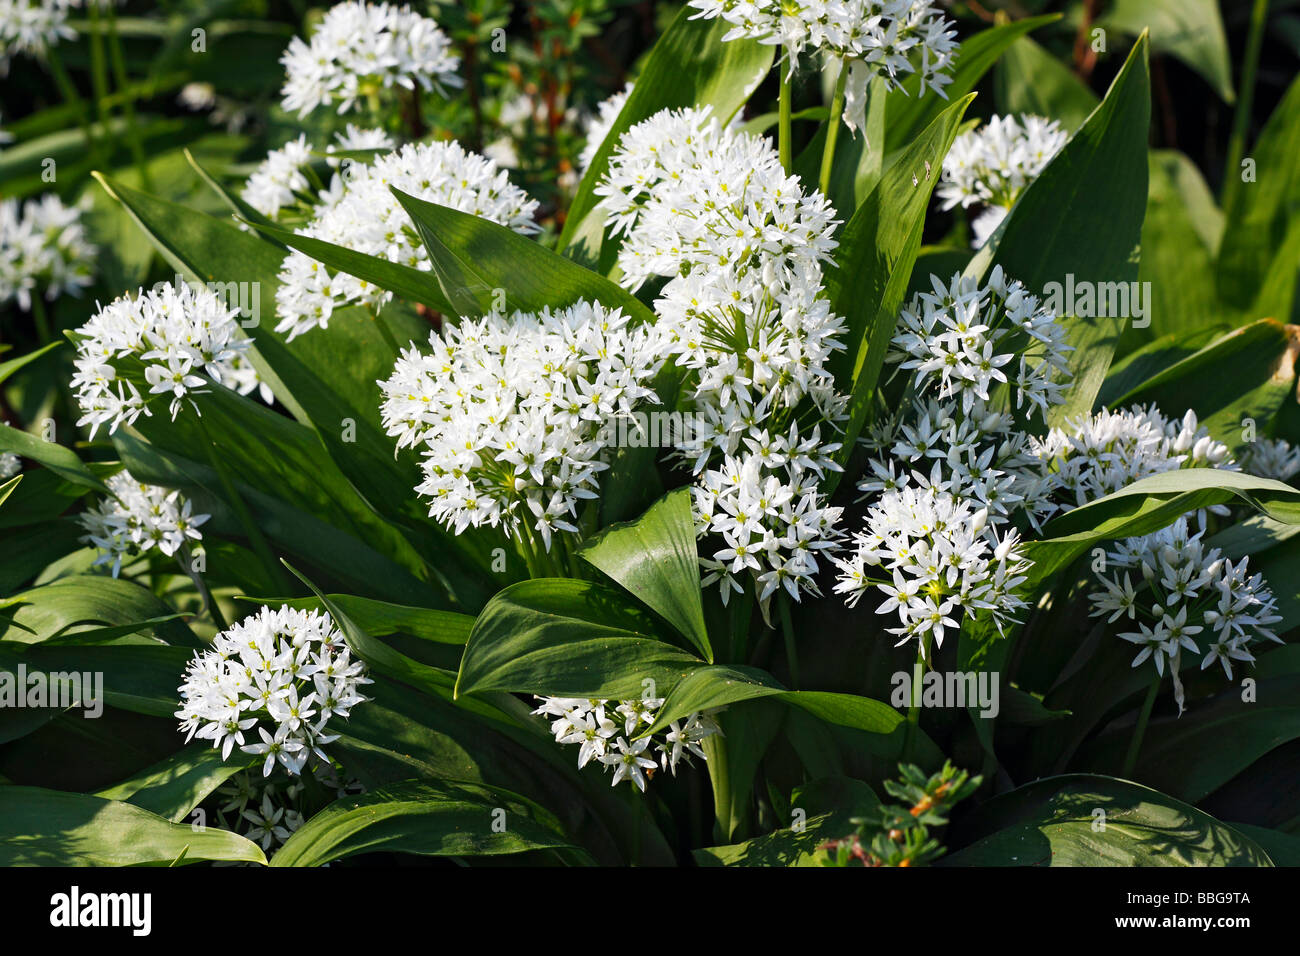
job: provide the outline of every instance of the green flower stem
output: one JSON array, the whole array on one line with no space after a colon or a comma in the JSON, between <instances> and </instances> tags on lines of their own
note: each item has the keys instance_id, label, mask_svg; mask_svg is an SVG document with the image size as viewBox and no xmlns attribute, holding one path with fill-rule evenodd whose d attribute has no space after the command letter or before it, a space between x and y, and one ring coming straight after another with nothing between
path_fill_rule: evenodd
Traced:
<instances>
[{"instance_id":1,"label":"green flower stem","mask_svg":"<svg viewBox=\"0 0 1300 956\"><path fill-rule=\"evenodd\" d=\"M794 690L800 689L799 663L789 605L789 596L782 590L778 598L778 605L784 639L787 662L789 668L792 686Z\"/></svg>"},{"instance_id":2,"label":"green flower stem","mask_svg":"<svg viewBox=\"0 0 1300 956\"><path fill-rule=\"evenodd\" d=\"M207 427L206 421L202 415L198 415L200 429L207 445L209 460L217 474L224 492L255 552L264 566L273 586L282 594L292 594L291 586L274 556L260 528L253 518L235 485L226 463L219 453Z\"/></svg>"},{"instance_id":3,"label":"green flower stem","mask_svg":"<svg viewBox=\"0 0 1300 956\"><path fill-rule=\"evenodd\" d=\"M92 86L95 98L96 113L101 126L107 134L109 121L108 100L109 94L107 65L105 60L103 26L98 0L89 0L88 11L91 28L89 38L90 70Z\"/></svg>"},{"instance_id":4,"label":"green flower stem","mask_svg":"<svg viewBox=\"0 0 1300 956\"><path fill-rule=\"evenodd\" d=\"M127 88L129 82L125 67L125 60L117 24L115 5L111 3L107 6L107 20L110 58L115 84L122 102L123 112L127 126L128 143L144 190L152 193L152 186L136 118L134 93Z\"/></svg>"},{"instance_id":5,"label":"green flower stem","mask_svg":"<svg viewBox=\"0 0 1300 956\"><path fill-rule=\"evenodd\" d=\"M921 638L913 668L911 690L911 699L909 703L903 753L910 754L916 732L919 727L919 723L922 700L922 688L929 646L929 633Z\"/></svg>"},{"instance_id":6,"label":"green flower stem","mask_svg":"<svg viewBox=\"0 0 1300 956\"><path fill-rule=\"evenodd\" d=\"M792 144L792 70L782 64L778 63L780 81L779 92L779 136L778 143L780 162L787 175L793 173Z\"/></svg>"},{"instance_id":7,"label":"green flower stem","mask_svg":"<svg viewBox=\"0 0 1300 956\"><path fill-rule=\"evenodd\" d=\"M86 106L65 68L54 46L50 45L46 52L46 61L57 86L64 101L73 107L84 136L88 152L93 155L96 151L96 141L92 132Z\"/></svg>"},{"instance_id":8,"label":"green flower stem","mask_svg":"<svg viewBox=\"0 0 1300 956\"><path fill-rule=\"evenodd\" d=\"M839 131L842 124L841 116L845 97L845 90L849 69L846 59L841 59L839 73L833 95L827 120L827 133L822 158L819 182L819 188L823 195L829 196L830 179Z\"/></svg>"},{"instance_id":9,"label":"green flower stem","mask_svg":"<svg viewBox=\"0 0 1300 956\"><path fill-rule=\"evenodd\" d=\"M180 564L193 583L204 603L204 607L219 632L228 629L229 625L201 575L193 569L193 555L189 545L183 545L178 555Z\"/></svg>"},{"instance_id":10,"label":"green flower stem","mask_svg":"<svg viewBox=\"0 0 1300 956\"><path fill-rule=\"evenodd\" d=\"M1255 0L1252 10L1247 43L1242 66L1241 83L1228 146L1222 200L1222 205L1226 210L1230 198L1241 186L1241 174L1240 165L1244 154L1246 134L1252 112L1254 91L1268 9L1268 0Z\"/></svg>"},{"instance_id":11,"label":"green flower stem","mask_svg":"<svg viewBox=\"0 0 1300 956\"><path fill-rule=\"evenodd\" d=\"M1121 775L1125 779L1130 779L1133 772L1153 707L1157 695L1162 681L1161 675L1157 674L1150 685L1136 724L1125 759Z\"/></svg>"}]
</instances>

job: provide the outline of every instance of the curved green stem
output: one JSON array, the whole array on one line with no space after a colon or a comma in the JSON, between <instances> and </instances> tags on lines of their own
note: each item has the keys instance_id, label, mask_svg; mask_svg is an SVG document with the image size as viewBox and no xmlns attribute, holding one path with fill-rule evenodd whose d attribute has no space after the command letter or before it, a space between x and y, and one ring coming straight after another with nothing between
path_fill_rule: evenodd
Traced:
<instances>
[{"instance_id":1,"label":"curved green stem","mask_svg":"<svg viewBox=\"0 0 1300 956\"><path fill-rule=\"evenodd\" d=\"M849 71L847 62L841 58L839 73L833 95L827 120L827 133L822 157L819 181L819 187L823 195L829 196L830 180L839 131L841 126L846 84Z\"/></svg>"},{"instance_id":2,"label":"curved green stem","mask_svg":"<svg viewBox=\"0 0 1300 956\"><path fill-rule=\"evenodd\" d=\"M779 91L779 125L778 148L781 165L788 176L793 172L792 143L792 61L790 65L778 64L780 82Z\"/></svg>"},{"instance_id":3,"label":"curved green stem","mask_svg":"<svg viewBox=\"0 0 1300 956\"><path fill-rule=\"evenodd\" d=\"M1129 779L1136 764L1137 759L1157 694L1162 681L1161 677L1158 673L1150 685L1136 724L1125 759L1121 775L1124 779Z\"/></svg>"},{"instance_id":4,"label":"curved green stem","mask_svg":"<svg viewBox=\"0 0 1300 956\"><path fill-rule=\"evenodd\" d=\"M794 631L791 618L788 595L783 591L778 596L778 605L785 645L786 656L793 690L800 690L800 682L798 656L794 636Z\"/></svg>"}]
</instances>

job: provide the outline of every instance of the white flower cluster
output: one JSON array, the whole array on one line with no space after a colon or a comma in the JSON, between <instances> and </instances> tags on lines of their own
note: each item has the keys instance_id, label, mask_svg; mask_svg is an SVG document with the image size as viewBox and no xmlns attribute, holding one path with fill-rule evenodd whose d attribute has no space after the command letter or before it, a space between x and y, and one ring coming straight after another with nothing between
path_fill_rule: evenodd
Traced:
<instances>
[{"instance_id":1,"label":"white flower cluster","mask_svg":"<svg viewBox=\"0 0 1300 956\"><path fill-rule=\"evenodd\" d=\"M844 509L827 505L818 485L826 470L840 470L831 456L841 446L837 443L823 444L818 428L803 442L793 424L788 435L771 436L763 429L744 439L746 449L735 456L727 455L719 467L706 470L693 490L697 524L700 535L718 534L722 546L699 560L706 573L702 585L719 584L724 606L732 593L743 594L745 574L755 579L757 597L766 614L770 598L782 589L797 602L803 593L821 594L814 579L820 570L818 555L835 551L841 535L836 526Z\"/></svg>"},{"instance_id":2,"label":"white flower cluster","mask_svg":"<svg viewBox=\"0 0 1300 956\"><path fill-rule=\"evenodd\" d=\"M675 774L683 756L689 761L691 755L706 759L700 744L706 738L722 731L706 711L693 713L685 719L671 722L660 740L652 736L635 738L653 725L664 700L650 697L622 701L551 697L537 697L541 705L532 713L551 718L551 730L559 744L579 745L578 765L581 769L594 759L606 768L614 771L612 787L626 779L644 793L648 779L659 767Z\"/></svg>"},{"instance_id":3,"label":"white flower cluster","mask_svg":"<svg viewBox=\"0 0 1300 956\"><path fill-rule=\"evenodd\" d=\"M68 24L69 12L80 5L81 0L0 0L0 76L6 75L10 60L16 55L23 54L42 57L50 47L63 40L73 40L77 34Z\"/></svg>"},{"instance_id":4,"label":"white flower cluster","mask_svg":"<svg viewBox=\"0 0 1300 956\"><path fill-rule=\"evenodd\" d=\"M153 395L171 395L170 410L173 421L185 399L204 391L211 381L248 392L258 384L239 363L252 341L239 336L238 314L210 290L166 283L131 298L119 298L100 308L77 332L76 370L71 382L83 414L77 425L90 425L92 438L99 426L107 423L114 432L121 423L132 424L142 413L149 414L148 403ZM130 376L143 379L148 391L143 396ZM129 358L131 367L127 371L116 366Z\"/></svg>"},{"instance_id":5,"label":"white flower cluster","mask_svg":"<svg viewBox=\"0 0 1300 956\"><path fill-rule=\"evenodd\" d=\"M32 309L32 295L43 287L45 299L52 301L62 294L79 295L81 290L93 282L93 265L97 250L87 239L79 207L64 205L53 193L20 204L16 199L0 200L0 307L15 301L24 311Z\"/></svg>"},{"instance_id":6,"label":"white flower cluster","mask_svg":"<svg viewBox=\"0 0 1300 956\"><path fill-rule=\"evenodd\" d=\"M955 24L945 18L934 0L690 0L689 5L701 12L696 16L710 19L720 17L734 26L723 41L747 37L772 45L781 45L789 53L791 70L803 51L818 52L843 60L848 70L844 120L854 130L864 125L867 89L872 79L883 76L892 87L899 87L911 74L919 74L921 83L942 95L957 49Z\"/></svg>"},{"instance_id":7,"label":"white flower cluster","mask_svg":"<svg viewBox=\"0 0 1300 956\"><path fill-rule=\"evenodd\" d=\"M1036 178L1069 139L1057 121L1023 113L1019 118L1012 116L995 116L983 127L958 136L943 162L943 178L937 190L946 210L960 204L963 208L978 204L987 207L973 222L974 248L982 246L1011 208L1022 191Z\"/></svg>"},{"instance_id":8,"label":"white flower cluster","mask_svg":"<svg viewBox=\"0 0 1300 956\"><path fill-rule=\"evenodd\" d=\"M299 775L313 755L325 763L330 763L322 748L339 737L326 732L332 718L347 718L353 708L365 700L359 689L370 682L362 662L354 660L332 618L322 612L263 606L258 613L216 635L211 649L197 655L188 665L180 692L180 707L175 714L188 738L210 739L226 761L237 744L244 753L263 757L263 776L269 776L278 762L289 774Z\"/></svg>"},{"instance_id":9,"label":"white flower cluster","mask_svg":"<svg viewBox=\"0 0 1300 956\"><path fill-rule=\"evenodd\" d=\"M629 81L622 90L612 95L597 105L597 113L586 119L584 126L585 143L578 162L578 172L584 175L617 119L634 87L634 83Z\"/></svg>"},{"instance_id":10,"label":"white flower cluster","mask_svg":"<svg viewBox=\"0 0 1300 956\"><path fill-rule=\"evenodd\" d=\"M1219 662L1230 681L1233 662L1254 662L1249 645L1263 639L1280 642L1271 627L1283 619L1276 612L1276 600L1260 573L1250 575L1246 556L1234 564L1216 548L1206 548L1201 539L1204 533L1190 534L1186 515L1172 525L1153 534L1121 541L1109 556L1110 573L1099 576L1104 590L1090 594L1093 616L1107 616L1108 624L1123 618L1137 627L1118 636L1141 648L1132 663L1135 668L1150 659L1162 677L1167 663L1180 712L1184 709L1184 692L1179 676L1182 651L1202 655L1202 671Z\"/></svg>"},{"instance_id":11,"label":"white flower cluster","mask_svg":"<svg viewBox=\"0 0 1300 956\"><path fill-rule=\"evenodd\" d=\"M315 201L307 168L312 161L315 150L303 133L297 138L270 152L250 177L241 192L241 198L252 207L269 218L275 219L282 209L300 202L309 205ZM363 150L392 150L397 144L383 129L364 129L348 124L345 130L336 134L334 143L326 147L326 154ZM342 184L332 183L330 189L321 191L326 197L337 195ZM339 166L339 159L327 159L331 166Z\"/></svg>"},{"instance_id":12,"label":"white flower cluster","mask_svg":"<svg viewBox=\"0 0 1300 956\"><path fill-rule=\"evenodd\" d=\"M936 382L939 399L960 399L963 412L969 413L977 402L990 402L990 388L1004 383L1014 391L1016 409L1032 406L1045 413L1050 406L1059 403L1064 387L1061 379L1068 371L1066 333L1056 316L1018 281L1007 278L999 265L992 270L987 285L981 287L975 279L956 274L947 285L938 276L931 276L932 291L918 293L901 312L888 359L915 373L917 392Z\"/></svg>"},{"instance_id":13,"label":"white flower cluster","mask_svg":"<svg viewBox=\"0 0 1300 956\"><path fill-rule=\"evenodd\" d=\"M124 470L105 480L111 495L78 516L78 522L88 533L80 540L97 548L100 552L93 565L111 564L111 574L118 576L124 557L143 554L155 549L170 557L190 541L201 541L203 535L196 529L210 518L208 514L193 515L191 503L176 491L141 483Z\"/></svg>"},{"instance_id":14,"label":"white flower cluster","mask_svg":"<svg viewBox=\"0 0 1300 956\"><path fill-rule=\"evenodd\" d=\"M844 415L845 398L837 393L827 362L842 345L843 320L832 312L823 289L822 267L834 248L835 212L819 192L806 193L798 179L785 174L769 141L722 127L706 108L661 112L627 130L612 157L608 174L596 191L615 231L628 233L619 253L623 284L634 290L650 277L669 278L655 306L668 354L690 374L685 393L699 424L677 450L701 477L695 495L700 534L719 534L722 546L703 558L707 582L718 582L724 599L743 590L741 575L753 576L762 607L781 588L796 599L802 591L815 593L816 553L833 548L841 509L828 507L817 486L825 470L840 470L831 455L841 446L823 442L822 427L834 428ZM799 409L807 398L821 425L799 425Z\"/></svg>"},{"instance_id":15,"label":"white flower cluster","mask_svg":"<svg viewBox=\"0 0 1300 956\"><path fill-rule=\"evenodd\" d=\"M662 345L653 330L631 328L620 310L582 301L566 309L462 319L430 337L430 355L412 347L399 358L392 376L381 384L383 424L398 446L422 450L424 481L416 490L430 499L430 514L459 533L468 527L503 524L511 534L526 533L530 522L548 550L553 531L577 531L573 523L580 500L595 498L599 473L608 467L610 444L609 423L631 416L638 403L658 403L650 384L662 363Z\"/></svg>"},{"instance_id":16,"label":"white flower cluster","mask_svg":"<svg viewBox=\"0 0 1300 956\"><path fill-rule=\"evenodd\" d=\"M1025 602L1015 591L1024 581L1029 565L1015 529L999 533L999 523L989 521L989 513L941 478L940 465L935 465L930 479L914 474L915 483L885 492L869 507L865 531L854 535L854 552L848 559L836 559L841 571L835 587L852 607L867 590L876 587L888 596L876 610L881 614L896 612L901 626L887 629L903 643L916 639L923 655L931 639L940 647L947 630L960 628L960 613L988 612L1000 629Z\"/></svg>"},{"instance_id":17,"label":"white flower cluster","mask_svg":"<svg viewBox=\"0 0 1300 956\"><path fill-rule=\"evenodd\" d=\"M295 36L281 59L287 73L281 96L284 109L304 117L317 107L337 104L340 115L354 108L359 100L396 87L444 92L444 87L459 87L462 82L457 73L459 58L453 54L451 41L433 20L389 3L347 2L331 7L306 43Z\"/></svg>"},{"instance_id":18,"label":"white flower cluster","mask_svg":"<svg viewBox=\"0 0 1300 956\"><path fill-rule=\"evenodd\" d=\"M1300 473L1300 449L1283 439L1263 438L1248 444L1242 454L1241 469L1253 475L1281 481L1289 481Z\"/></svg>"},{"instance_id":19,"label":"white flower cluster","mask_svg":"<svg viewBox=\"0 0 1300 956\"><path fill-rule=\"evenodd\" d=\"M1065 428L1053 428L1043 440L1035 442L1036 450L1043 463L1044 473L1058 506L1066 511L1117 491L1145 477L1182 468L1217 468L1238 471L1227 446L1211 437L1190 409L1181 419L1169 419L1154 405L1117 411L1105 410L1067 422ZM1210 510L1221 514L1223 506L1213 506Z\"/></svg>"},{"instance_id":20,"label":"white flower cluster","mask_svg":"<svg viewBox=\"0 0 1300 956\"><path fill-rule=\"evenodd\" d=\"M428 253L390 187L394 187L418 198L494 221L525 235L539 231L532 218L538 203L508 181L507 174L493 162L453 142L409 144L368 164L352 161L310 223L298 233L424 271L432 269ZM296 249L283 260L276 295L279 332L287 332L291 339L312 329L326 327L333 310L358 303L379 309L392 295L347 273L335 272Z\"/></svg>"},{"instance_id":21,"label":"white flower cluster","mask_svg":"<svg viewBox=\"0 0 1300 956\"><path fill-rule=\"evenodd\" d=\"M217 803L214 814L218 826L240 834L259 844L269 859L306 821L301 808L306 787L303 777L275 772L269 777L257 775L249 771L239 771L213 793ZM321 763L312 772L315 782L338 799L362 793L366 789L355 780L344 783L333 765Z\"/></svg>"},{"instance_id":22,"label":"white flower cluster","mask_svg":"<svg viewBox=\"0 0 1300 956\"><path fill-rule=\"evenodd\" d=\"M1050 499L1054 485L1044 476L1032 436L1020 430L1010 412L995 410L977 400L966 413L956 401L930 398L904 406L901 414L875 426L863 442L878 454L869 461L870 473L859 482L858 488L869 496L897 490L911 483L914 472L924 473L938 463L948 476L953 491L974 502L977 508L987 509L991 523L1008 520L1020 511L1034 526L1055 508Z\"/></svg>"}]
</instances>

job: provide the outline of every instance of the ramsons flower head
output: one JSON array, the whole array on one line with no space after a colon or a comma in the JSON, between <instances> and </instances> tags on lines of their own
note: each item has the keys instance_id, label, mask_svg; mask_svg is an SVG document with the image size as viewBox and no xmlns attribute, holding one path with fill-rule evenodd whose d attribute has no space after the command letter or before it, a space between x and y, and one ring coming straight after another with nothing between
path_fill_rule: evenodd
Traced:
<instances>
[{"instance_id":1,"label":"ramsons flower head","mask_svg":"<svg viewBox=\"0 0 1300 956\"><path fill-rule=\"evenodd\" d=\"M142 414L152 414L148 407L155 398L170 397L169 412L174 421L185 401L216 383L251 391L259 383L240 369L252 340L241 337L237 311L208 289L163 283L132 298L121 297L100 308L77 332L76 370L71 382L83 414L77 424L90 426L92 436L101 425L108 424L112 432L123 423L132 424Z\"/></svg>"},{"instance_id":2,"label":"ramsons flower head","mask_svg":"<svg viewBox=\"0 0 1300 956\"><path fill-rule=\"evenodd\" d=\"M658 768L676 774L679 763L694 756L706 759L700 742L721 730L708 712L698 712L669 724L667 729L649 737L636 738L654 724L664 699L650 697L626 700L538 697L539 705L532 713L551 718L551 730L558 744L579 746L578 765L580 769L593 761L613 772L612 787L625 780L644 792L649 779Z\"/></svg>"},{"instance_id":3,"label":"ramsons flower head","mask_svg":"<svg viewBox=\"0 0 1300 956\"><path fill-rule=\"evenodd\" d=\"M96 247L87 240L85 229L81 221L82 210L76 206L65 206L53 193L21 203L15 199L0 200L0 307L14 301L24 310L31 310L33 293L51 301L63 294L77 295L93 281Z\"/></svg>"},{"instance_id":4,"label":"ramsons flower head","mask_svg":"<svg viewBox=\"0 0 1300 956\"><path fill-rule=\"evenodd\" d=\"M1276 611L1276 600L1261 574L1249 572L1247 556L1234 563L1217 548L1205 547L1203 532L1192 534L1185 515L1172 525L1153 534L1119 541L1099 579L1102 589L1090 595L1093 616L1106 617L1108 623L1120 622L1130 628L1117 636L1137 646L1134 668L1149 661L1159 676L1169 672L1181 714L1186 700L1179 674L1184 652L1201 656L1202 671L1218 663L1231 681L1235 663L1253 663L1250 647L1262 640L1280 642L1272 628L1283 619Z\"/></svg>"},{"instance_id":5,"label":"ramsons flower head","mask_svg":"<svg viewBox=\"0 0 1300 956\"><path fill-rule=\"evenodd\" d=\"M40 57L44 56L49 48L61 41L75 39L77 34L68 23L70 13L81 4L81 0L0 0L0 76L6 75L10 59L17 55L24 54Z\"/></svg>"},{"instance_id":6,"label":"ramsons flower head","mask_svg":"<svg viewBox=\"0 0 1300 956\"><path fill-rule=\"evenodd\" d=\"M249 178L241 192L241 198L252 207L269 218L276 219L283 208L300 203L310 207L323 198L331 197L341 189L341 183L331 182L332 190L323 190L319 181L313 183L309 167L316 155L315 149L303 133L297 138L270 152ZM391 136L381 129L364 129L348 124L345 130L336 134L335 141L326 147L326 156L340 152L371 150L391 151L396 145ZM337 159L326 159L330 166L337 167L341 161Z\"/></svg>"},{"instance_id":7,"label":"ramsons flower head","mask_svg":"<svg viewBox=\"0 0 1300 956\"><path fill-rule=\"evenodd\" d=\"M901 312L888 359L915 373L916 391L959 400L967 414L978 402L989 403L992 389L1002 386L1010 387L1016 408L1045 411L1060 400L1068 370L1066 332L1055 315L1019 282L1004 275L1001 266L995 266L985 285L956 273L948 283L932 275L931 291L918 293Z\"/></svg>"},{"instance_id":8,"label":"ramsons flower head","mask_svg":"<svg viewBox=\"0 0 1300 956\"><path fill-rule=\"evenodd\" d=\"M456 142L409 144L368 164L353 160L346 176L337 177L331 196L322 199L315 218L298 233L424 271L432 269L428 253L390 186L419 198L491 220L526 235L539 231L532 218L538 203L508 181L507 174L489 159L465 150ZM278 322L276 329L292 338L317 327L326 328L335 309L358 304L378 308L390 300L392 294L345 273L335 272L296 249L282 263L276 295Z\"/></svg>"},{"instance_id":9,"label":"ramsons flower head","mask_svg":"<svg viewBox=\"0 0 1300 956\"><path fill-rule=\"evenodd\" d=\"M722 39L752 38L767 44L780 45L789 53L790 69L803 53L819 53L842 60L848 70L844 119L852 129L864 126L867 87L874 78L883 77L891 87L900 87L909 76L918 75L922 84L943 95L957 48L955 27L932 0L731 0L690 0L690 6L700 11L697 16L710 19L720 17L734 26Z\"/></svg>"},{"instance_id":10,"label":"ramsons flower head","mask_svg":"<svg viewBox=\"0 0 1300 956\"><path fill-rule=\"evenodd\" d=\"M370 682L363 663L354 659L334 621L326 613L282 607L275 611L264 605L259 612L215 636L211 649L198 654L188 665L180 692L180 707L175 714L188 738L210 739L226 761L235 748L262 759L263 776L269 776L277 764L291 774L299 774L313 757L328 763L323 747L338 738L328 731L365 700L359 689Z\"/></svg>"},{"instance_id":11,"label":"ramsons flower head","mask_svg":"<svg viewBox=\"0 0 1300 956\"><path fill-rule=\"evenodd\" d=\"M305 116L319 106L336 106L340 115L355 108L359 100L397 87L409 90L421 89L443 93L445 87L459 87L463 83L457 73L459 58L453 53L450 39L432 19L419 15L406 6L400 7L386 3L346 2L331 7L312 34L309 43L295 36L281 59L287 75L282 92L283 109Z\"/></svg>"},{"instance_id":12,"label":"ramsons flower head","mask_svg":"<svg viewBox=\"0 0 1300 956\"><path fill-rule=\"evenodd\" d=\"M402 354L391 377L381 384L383 424L399 446L421 451L424 480L416 490L430 501L430 514L459 533L469 527L503 525L511 534L536 532L548 548L554 531L578 531L574 522L580 501L597 497L600 472L607 468L615 440L610 424L631 417L639 405L659 403L651 384L664 359L658 337L652 329L632 328L620 310L581 301L566 309L462 319L430 337L428 354L413 347Z\"/></svg>"},{"instance_id":13,"label":"ramsons flower head","mask_svg":"<svg viewBox=\"0 0 1300 956\"><path fill-rule=\"evenodd\" d=\"M117 577L124 557L144 554L155 549L170 557L182 547L202 539L198 528L209 519L209 515L192 513L191 503L177 491L141 483L124 470L106 479L105 483L111 494L76 519L87 533L81 540L99 550L94 566L111 564L111 573Z\"/></svg>"},{"instance_id":14,"label":"ramsons flower head","mask_svg":"<svg viewBox=\"0 0 1300 956\"><path fill-rule=\"evenodd\" d=\"M974 247L982 246L1005 216L1021 193L1041 172L1068 140L1068 135L1058 122L1034 115L995 116L983 127L958 136L943 162L943 178L937 189L944 208L979 206L987 207L973 222Z\"/></svg>"}]
</instances>

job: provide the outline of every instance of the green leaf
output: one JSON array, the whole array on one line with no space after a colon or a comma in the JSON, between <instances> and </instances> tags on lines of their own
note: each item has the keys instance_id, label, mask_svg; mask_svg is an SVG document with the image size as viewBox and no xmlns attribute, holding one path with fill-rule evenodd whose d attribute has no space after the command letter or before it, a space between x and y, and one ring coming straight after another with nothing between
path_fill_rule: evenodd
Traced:
<instances>
[{"instance_id":1,"label":"green leaf","mask_svg":"<svg viewBox=\"0 0 1300 956\"><path fill-rule=\"evenodd\" d=\"M454 612L394 604L353 595L341 594L328 594L328 600L370 636L381 637L396 634L406 634L426 641L455 646L463 646L467 641L474 622L473 616ZM268 604L285 605L299 609L324 609L324 603L319 597L279 599L246 599Z\"/></svg>"},{"instance_id":2,"label":"green leaf","mask_svg":"<svg viewBox=\"0 0 1300 956\"><path fill-rule=\"evenodd\" d=\"M33 787L0 786L0 866L124 866L171 863L183 854L187 861L267 862L259 846L234 833L213 828L196 829L174 823L131 804L85 795Z\"/></svg>"},{"instance_id":3,"label":"green leaf","mask_svg":"<svg viewBox=\"0 0 1300 956\"><path fill-rule=\"evenodd\" d=\"M1234 182L1225 189L1225 225L1216 276L1221 297L1227 302L1241 309L1251 308L1277 256L1284 252L1285 241L1300 208L1300 166L1294 159L1300 152L1300 78L1296 78L1246 156L1254 165L1254 182ZM1294 251L1293 247L1286 262L1294 286ZM1245 171L1230 171L1231 176L1242 176ZM1287 316L1275 315L1284 321Z\"/></svg>"},{"instance_id":4,"label":"green leaf","mask_svg":"<svg viewBox=\"0 0 1300 956\"><path fill-rule=\"evenodd\" d=\"M5 381L25 366L63 345L63 341L53 341L25 355L0 363L0 384Z\"/></svg>"},{"instance_id":5,"label":"green leaf","mask_svg":"<svg viewBox=\"0 0 1300 956\"><path fill-rule=\"evenodd\" d=\"M566 307L580 300L596 301L608 307L621 309L634 324L653 324L654 313L618 285L596 273L548 250L536 242L488 220L418 199L392 187L392 191L412 219L428 251L434 272L445 294L460 316L477 316L493 311L500 289L505 295L505 309L529 312Z\"/></svg>"},{"instance_id":6,"label":"green leaf","mask_svg":"<svg viewBox=\"0 0 1300 956\"><path fill-rule=\"evenodd\" d=\"M587 265L600 260L601 216L589 217L597 200L593 189L606 175L610 157L623 134L635 124L664 109L710 105L716 118L725 124L746 101L769 71L776 53L773 46L742 38L723 43L722 38L732 27L720 18L705 20L692 19L693 10L683 7L652 49L641 70L634 87L584 175L568 211L557 249Z\"/></svg>"},{"instance_id":7,"label":"green leaf","mask_svg":"<svg viewBox=\"0 0 1300 956\"><path fill-rule=\"evenodd\" d=\"M1300 338L1294 338L1290 328L1270 319L1264 319L1232 331L1172 365L1115 399L1114 406L1155 403L1165 414L1178 418L1191 409L1212 436L1239 451L1247 442L1243 435L1243 423L1247 418L1261 425L1268 423L1293 394L1297 359L1300 354ZM1231 375L1222 374L1223 369L1232 369Z\"/></svg>"},{"instance_id":8,"label":"green leaf","mask_svg":"<svg viewBox=\"0 0 1300 956\"><path fill-rule=\"evenodd\" d=\"M72 450L52 442L48 442L7 425L0 424L0 451L7 451L39 463L70 482L107 494L108 490L101 480L95 476Z\"/></svg>"},{"instance_id":9,"label":"green leaf","mask_svg":"<svg viewBox=\"0 0 1300 956\"><path fill-rule=\"evenodd\" d=\"M553 818L534 803L510 792L467 783L413 781L384 787L360 796L340 799L309 819L273 856L272 866L319 866L356 854L388 851L428 856L478 857L512 854L533 850L570 848Z\"/></svg>"},{"instance_id":10,"label":"green leaf","mask_svg":"<svg viewBox=\"0 0 1300 956\"><path fill-rule=\"evenodd\" d=\"M1138 784L1099 775L1072 774L1040 780L990 800L952 828L949 840L954 844L960 839L970 845L942 859L940 866L1271 866L1270 859L1253 841L1196 808Z\"/></svg>"},{"instance_id":11,"label":"green leaf","mask_svg":"<svg viewBox=\"0 0 1300 956\"><path fill-rule=\"evenodd\" d=\"M1131 282L1138 278L1138 249L1147 196L1147 144L1150 104L1146 38L1139 39L1102 103L1022 194L1005 220L972 261L965 274L980 277L992 266L1001 265L1008 276L1023 282L1028 289L1046 291L1051 282L1064 288L1073 274L1075 284ZM1122 324L1116 317L1064 317L1070 346L1069 363L1073 377L1066 402L1051 409L1049 425L1089 411L1112 359Z\"/></svg>"},{"instance_id":12,"label":"green leaf","mask_svg":"<svg viewBox=\"0 0 1300 956\"><path fill-rule=\"evenodd\" d=\"M652 696L659 696L703 661L660 639L655 621L619 591L600 583L558 578L525 581L506 588L491 599L477 618L464 654L456 686L457 696L495 690L540 695L627 699L640 698L646 691L645 680L654 681Z\"/></svg>"},{"instance_id":13,"label":"green leaf","mask_svg":"<svg viewBox=\"0 0 1300 956\"><path fill-rule=\"evenodd\" d=\"M207 797L230 777L244 769L237 756L229 763L223 762L220 749L210 745L208 741L198 741L186 745L174 754L113 786L99 791L97 797L128 803L156 814L175 823L182 822Z\"/></svg>"},{"instance_id":14,"label":"green leaf","mask_svg":"<svg viewBox=\"0 0 1300 956\"><path fill-rule=\"evenodd\" d=\"M1114 4L1096 24L1134 37L1149 29L1153 51L1171 54L1199 73L1225 102L1233 103L1235 99L1227 40L1217 0L1115 0Z\"/></svg>"},{"instance_id":15,"label":"green leaf","mask_svg":"<svg viewBox=\"0 0 1300 956\"><path fill-rule=\"evenodd\" d=\"M705 625L690 489L682 488L670 493L650 507L640 518L608 528L579 552L580 556L621 585L675 627L711 663L713 656Z\"/></svg>"},{"instance_id":16,"label":"green leaf","mask_svg":"<svg viewBox=\"0 0 1300 956\"><path fill-rule=\"evenodd\" d=\"M850 419L843 437L842 460L846 460L871 408L887 348L920 245L924 216L945 157L972 97L968 96L950 106L886 169L878 185L843 228L834 267L826 274L826 287L834 310L845 318L844 351L836 355L830 366L841 388L851 394ZM836 472L823 483L828 495L839 481Z\"/></svg>"},{"instance_id":17,"label":"green leaf","mask_svg":"<svg viewBox=\"0 0 1300 956\"><path fill-rule=\"evenodd\" d=\"M57 638L66 642L103 635L105 626L111 629L126 628L122 633L139 633L143 638L181 647L196 648L204 646L186 625L176 620L177 614L149 590L131 581L97 574L69 576L19 593L12 600L12 621L27 632L23 634L0 631L6 641L41 643Z\"/></svg>"}]
</instances>

